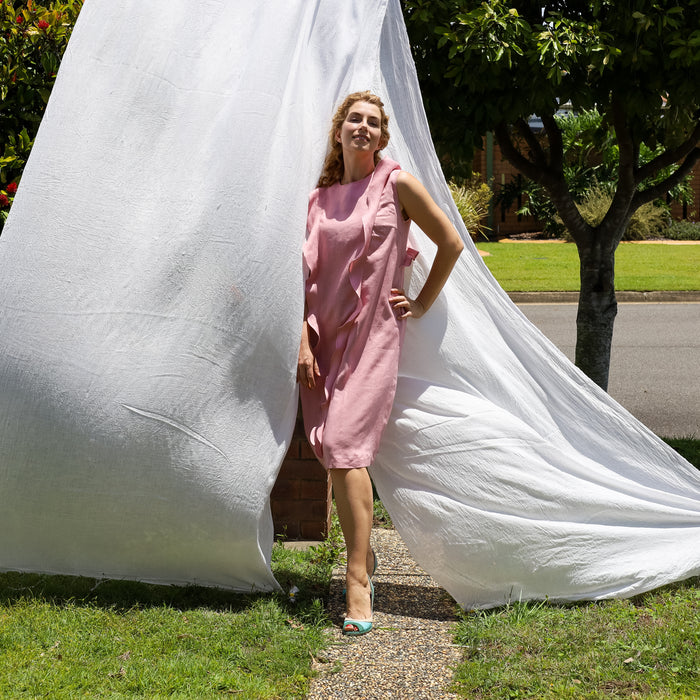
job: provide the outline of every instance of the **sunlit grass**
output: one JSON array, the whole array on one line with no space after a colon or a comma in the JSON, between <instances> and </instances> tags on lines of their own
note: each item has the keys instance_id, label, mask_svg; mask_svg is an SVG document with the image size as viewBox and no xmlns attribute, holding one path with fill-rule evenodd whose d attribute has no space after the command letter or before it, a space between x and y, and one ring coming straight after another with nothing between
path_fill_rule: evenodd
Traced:
<instances>
[{"instance_id":1,"label":"sunlit grass","mask_svg":"<svg viewBox=\"0 0 700 700\"><path fill-rule=\"evenodd\" d=\"M557 242L499 242L495 243L478 243L476 247L491 254L483 259L494 276L506 291L579 291L579 262L577 250L574 244ZM700 290L700 245L677 245L621 243L616 253L616 289L622 291L661 291Z\"/></svg>"},{"instance_id":2,"label":"sunlit grass","mask_svg":"<svg viewBox=\"0 0 700 700\"><path fill-rule=\"evenodd\" d=\"M308 690L313 655L327 643L326 629L329 624L322 601L328 592L333 556L324 545L306 552L293 552L275 545L273 570L286 593L244 596L207 588L156 586L131 582L103 581L85 578L8 573L0 575L0 698L34 698L71 699L77 697L140 698L178 697L183 698L303 698ZM301 590L292 604L286 592L293 583Z\"/></svg>"},{"instance_id":3,"label":"sunlit grass","mask_svg":"<svg viewBox=\"0 0 700 700\"><path fill-rule=\"evenodd\" d=\"M459 624L457 641L465 646L466 659L455 676L455 689L465 698L493 699L530 698L557 700L564 698L588 699L627 698L700 698L700 679L698 675L698 652L700 648L700 580L695 579L640 596L635 599L582 604L565 607L545 604L518 603L499 610L467 614Z\"/></svg>"}]
</instances>

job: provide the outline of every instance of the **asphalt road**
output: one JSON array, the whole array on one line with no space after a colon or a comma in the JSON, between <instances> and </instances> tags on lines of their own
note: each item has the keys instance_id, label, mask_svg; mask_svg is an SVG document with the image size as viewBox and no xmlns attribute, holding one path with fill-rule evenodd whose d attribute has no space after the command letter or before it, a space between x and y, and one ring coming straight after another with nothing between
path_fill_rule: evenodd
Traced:
<instances>
[{"instance_id":1,"label":"asphalt road","mask_svg":"<svg viewBox=\"0 0 700 700\"><path fill-rule=\"evenodd\" d=\"M700 303L619 303L614 331L608 391L610 395L658 435L665 437L693 437L700 440ZM577 308L575 304L519 304L519 308L549 339L573 361L576 335L575 321Z\"/></svg>"}]
</instances>

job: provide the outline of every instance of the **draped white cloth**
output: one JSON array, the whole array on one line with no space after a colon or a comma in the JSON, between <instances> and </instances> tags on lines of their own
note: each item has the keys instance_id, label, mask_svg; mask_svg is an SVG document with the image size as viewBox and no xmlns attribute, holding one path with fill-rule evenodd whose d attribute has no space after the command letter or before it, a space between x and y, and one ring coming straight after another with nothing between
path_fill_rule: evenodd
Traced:
<instances>
[{"instance_id":1,"label":"draped white cloth","mask_svg":"<svg viewBox=\"0 0 700 700\"><path fill-rule=\"evenodd\" d=\"M90 0L83 8L0 244L0 501L0 568L269 590L277 586L269 567L272 539L269 494L291 435L297 404L294 376L302 310L301 250L308 194L320 171L331 113L339 99L352 90L370 88L382 96L393 119L389 155L422 180L464 235L468 246L439 300L424 319L409 322L394 410L372 473L383 500L416 559L464 606L483 607L526 598L574 599L629 595L700 572L700 474L579 373L513 306L479 259L453 207L430 141L398 0L228 0ZM430 259L432 243L414 230L421 251L413 284L416 289Z\"/></svg>"}]
</instances>

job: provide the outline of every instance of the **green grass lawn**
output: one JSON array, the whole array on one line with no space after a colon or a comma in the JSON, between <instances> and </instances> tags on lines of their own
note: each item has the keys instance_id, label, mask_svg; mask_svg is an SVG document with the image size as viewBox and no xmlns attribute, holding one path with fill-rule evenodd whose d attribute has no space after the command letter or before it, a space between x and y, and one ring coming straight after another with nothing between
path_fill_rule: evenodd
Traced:
<instances>
[{"instance_id":1,"label":"green grass lawn","mask_svg":"<svg viewBox=\"0 0 700 700\"><path fill-rule=\"evenodd\" d=\"M579 291L579 264L577 250L574 244L557 242L504 242L494 243L478 243L477 248L491 254L483 259L494 276L506 291ZM700 245L677 245L621 243L616 254L616 289L622 291L661 291L700 290Z\"/></svg>"},{"instance_id":2,"label":"green grass lawn","mask_svg":"<svg viewBox=\"0 0 700 700\"><path fill-rule=\"evenodd\" d=\"M326 630L329 624L323 605L337 548L325 544L306 552L292 552L277 544L273 551L273 570L286 592L294 583L300 590L295 603L285 594L241 595L197 587L173 587L83 578L9 573L0 575L0 698L49 698L56 700L79 698L251 698L304 698L308 689L313 655L327 643Z\"/></svg>"},{"instance_id":3,"label":"green grass lawn","mask_svg":"<svg viewBox=\"0 0 700 700\"><path fill-rule=\"evenodd\" d=\"M700 679L698 672L700 641L700 579L693 579L630 599L564 606L535 603L518 603L498 610L465 614L458 627L457 641L465 646L466 659L455 674L455 690L465 698L493 699L534 698L538 700L632 698L700 698Z\"/></svg>"}]
</instances>

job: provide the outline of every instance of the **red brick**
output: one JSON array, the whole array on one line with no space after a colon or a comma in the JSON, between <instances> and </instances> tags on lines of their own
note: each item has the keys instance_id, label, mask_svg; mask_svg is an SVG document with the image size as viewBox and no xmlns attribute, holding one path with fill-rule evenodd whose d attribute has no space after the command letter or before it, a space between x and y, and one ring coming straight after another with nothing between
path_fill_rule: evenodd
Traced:
<instances>
[{"instance_id":1,"label":"red brick","mask_svg":"<svg viewBox=\"0 0 700 700\"><path fill-rule=\"evenodd\" d=\"M318 518L324 520L327 516L329 504L322 500L315 500L313 501L307 501L303 502L304 509L303 510L303 518L307 520Z\"/></svg>"},{"instance_id":2,"label":"red brick","mask_svg":"<svg viewBox=\"0 0 700 700\"><path fill-rule=\"evenodd\" d=\"M289 539L299 539L303 537L301 533L300 525L297 521L292 523L286 523L280 528L275 527L274 534L283 536Z\"/></svg>"},{"instance_id":3,"label":"red brick","mask_svg":"<svg viewBox=\"0 0 700 700\"><path fill-rule=\"evenodd\" d=\"M271 507L276 534L285 534L290 538L302 537L312 539L322 539L327 533L330 523L331 492L329 474L316 459L305 436L302 417L299 409L292 439L271 495Z\"/></svg>"},{"instance_id":4,"label":"red brick","mask_svg":"<svg viewBox=\"0 0 700 700\"><path fill-rule=\"evenodd\" d=\"M328 498L328 486L327 482L316 480L302 480L299 482L300 492L299 496L301 500L319 500L326 501Z\"/></svg>"},{"instance_id":5,"label":"red brick","mask_svg":"<svg viewBox=\"0 0 700 700\"><path fill-rule=\"evenodd\" d=\"M303 440L299 440L300 446L300 455L301 459L305 459L317 461L316 457L311 447L308 442L308 441L304 436Z\"/></svg>"},{"instance_id":6,"label":"red brick","mask_svg":"<svg viewBox=\"0 0 700 700\"><path fill-rule=\"evenodd\" d=\"M284 458L285 461L289 459L299 459L301 456L302 443L300 439L301 438L293 437L290 444L289 448Z\"/></svg>"},{"instance_id":7,"label":"red brick","mask_svg":"<svg viewBox=\"0 0 700 700\"><path fill-rule=\"evenodd\" d=\"M298 480L278 479L273 488L271 495L271 500L296 500L300 498L305 498L302 494L302 482Z\"/></svg>"},{"instance_id":8,"label":"red brick","mask_svg":"<svg viewBox=\"0 0 700 700\"><path fill-rule=\"evenodd\" d=\"M300 460L307 464L307 475L305 478L312 480L322 481L323 483L327 483L329 479L329 473L315 458L312 460Z\"/></svg>"},{"instance_id":9,"label":"red brick","mask_svg":"<svg viewBox=\"0 0 700 700\"><path fill-rule=\"evenodd\" d=\"M330 525L330 518L327 521L322 523L319 521L302 521L299 526L299 538L307 540L322 540L327 536Z\"/></svg>"},{"instance_id":10,"label":"red brick","mask_svg":"<svg viewBox=\"0 0 700 700\"><path fill-rule=\"evenodd\" d=\"M308 518L310 514L307 509L307 504L302 504L299 500L291 501L286 500L284 501L271 501L271 508L274 522L280 524L284 523L289 524L297 521L302 517Z\"/></svg>"},{"instance_id":11,"label":"red brick","mask_svg":"<svg viewBox=\"0 0 700 700\"><path fill-rule=\"evenodd\" d=\"M291 459L287 459L282 464L278 479L311 479L318 478L319 473L317 467L324 469L321 466L307 460Z\"/></svg>"}]
</instances>

